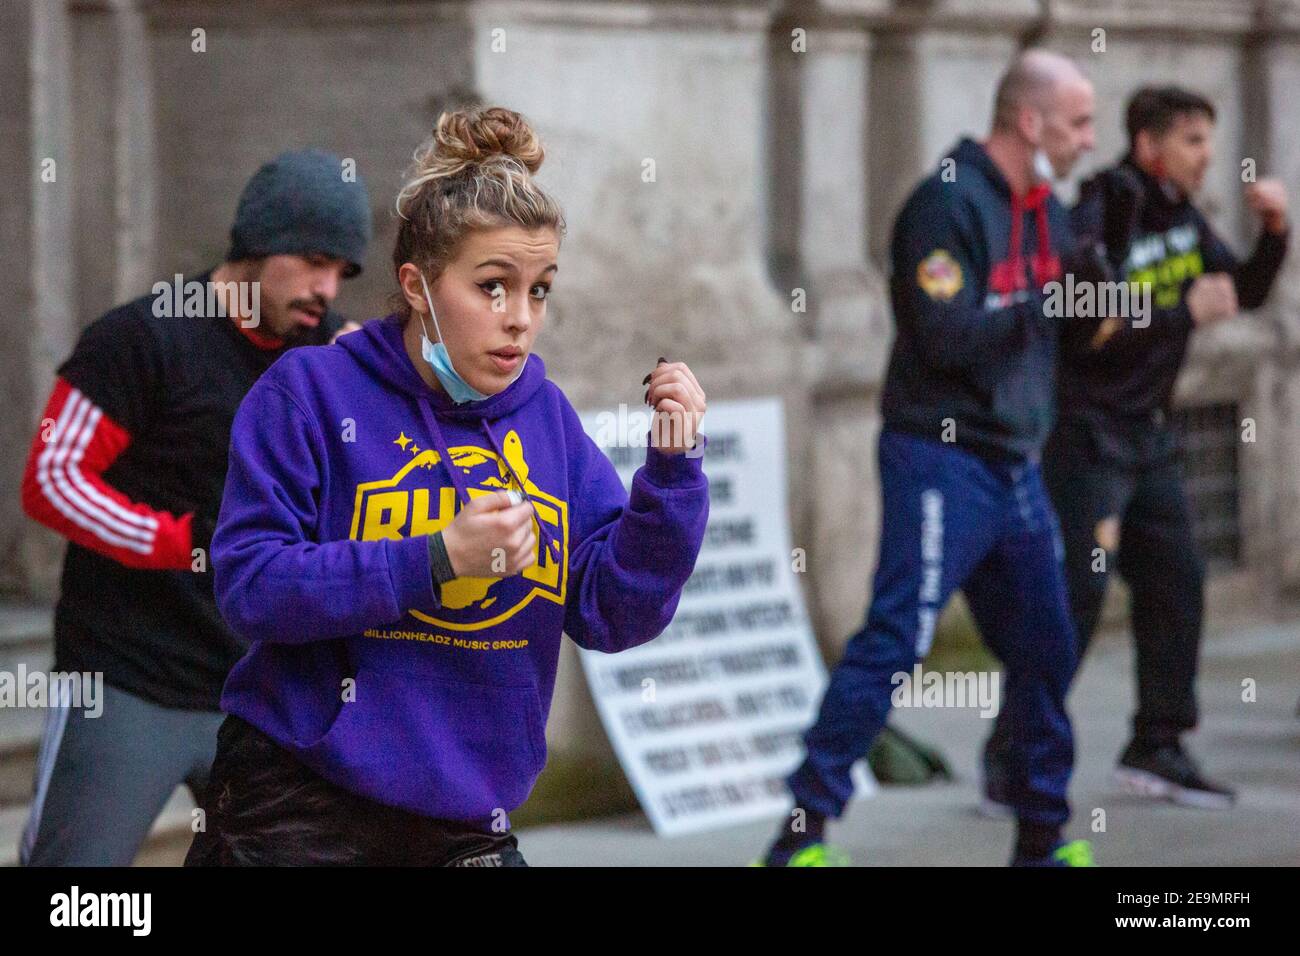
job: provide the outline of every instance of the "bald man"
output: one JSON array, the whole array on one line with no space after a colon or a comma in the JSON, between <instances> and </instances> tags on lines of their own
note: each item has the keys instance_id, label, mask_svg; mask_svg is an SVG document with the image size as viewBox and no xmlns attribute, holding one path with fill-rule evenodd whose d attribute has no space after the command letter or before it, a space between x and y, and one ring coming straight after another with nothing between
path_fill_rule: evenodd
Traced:
<instances>
[{"instance_id":1,"label":"bald man","mask_svg":"<svg viewBox=\"0 0 1300 956\"><path fill-rule=\"evenodd\" d=\"M1070 814L1066 792L1073 765L1073 741L1064 699L1077 662L1057 522L1043 486L1038 459L1051 424L1059 321L1044 314L1044 286L1060 277L1070 222L1047 182L1066 173L1093 143L1091 85L1068 59L1043 51L1029 51L1013 62L998 86L992 131L983 143L964 138L910 196L896 220L892 241L891 299L897 329L882 398L883 425L878 448L882 496L880 555L869 612L832 674L816 723L805 734L807 757L787 780L796 805L764 860L765 865L843 865L848 858L824 842L825 821L841 814L852 792L850 767L864 755L885 721L895 696L909 700L913 667L929 650L937 617L954 589L963 589L985 640L1004 663L1002 705L1010 732L1008 782L1019 824L1013 864L1068 865L1091 862L1087 842L1066 843L1061 834Z\"/></svg>"}]
</instances>

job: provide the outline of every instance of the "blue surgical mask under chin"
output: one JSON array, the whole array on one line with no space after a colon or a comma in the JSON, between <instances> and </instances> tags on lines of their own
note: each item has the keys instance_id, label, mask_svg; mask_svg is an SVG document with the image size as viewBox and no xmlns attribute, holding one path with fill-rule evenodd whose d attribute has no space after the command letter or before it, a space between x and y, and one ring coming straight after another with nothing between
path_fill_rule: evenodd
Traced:
<instances>
[{"instance_id":1,"label":"blue surgical mask under chin","mask_svg":"<svg viewBox=\"0 0 1300 956\"><path fill-rule=\"evenodd\" d=\"M422 355L453 402L457 404L484 400L490 396L475 389L455 370L442 339L441 333L433 307L427 282L421 273L421 279L426 300L440 340L436 343L430 342L422 315L421 322L424 333L422 337ZM520 363L519 370L509 384L513 383L522 373L526 360Z\"/></svg>"},{"instance_id":2,"label":"blue surgical mask under chin","mask_svg":"<svg viewBox=\"0 0 1300 956\"><path fill-rule=\"evenodd\" d=\"M440 342L432 343L426 334L422 334L422 356L429 365L450 398L457 404L482 400L489 397L470 386L454 369L444 344Z\"/></svg>"}]
</instances>

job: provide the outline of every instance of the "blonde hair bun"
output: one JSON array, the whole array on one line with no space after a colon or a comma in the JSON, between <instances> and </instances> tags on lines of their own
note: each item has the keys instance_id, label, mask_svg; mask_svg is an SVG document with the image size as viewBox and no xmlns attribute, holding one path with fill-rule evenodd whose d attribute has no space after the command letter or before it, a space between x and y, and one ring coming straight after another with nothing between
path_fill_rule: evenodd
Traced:
<instances>
[{"instance_id":1,"label":"blonde hair bun","mask_svg":"<svg viewBox=\"0 0 1300 956\"><path fill-rule=\"evenodd\" d=\"M431 279L436 277L455 252L464 236L473 229L514 224L529 230L552 226L561 237L565 230L562 209L533 178L544 160L545 152L538 134L522 114L501 106L475 105L442 112L432 133L416 151L394 203L401 220L393 256L395 270L408 261L425 268Z\"/></svg>"},{"instance_id":2,"label":"blonde hair bun","mask_svg":"<svg viewBox=\"0 0 1300 956\"><path fill-rule=\"evenodd\" d=\"M531 176L541 167L545 154L540 138L526 119L520 113L498 106L478 106L442 112L431 135L418 149L399 202L429 181L456 176L476 166L516 163Z\"/></svg>"},{"instance_id":3,"label":"blonde hair bun","mask_svg":"<svg viewBox=\"0 0 1300 956\"><path fill-rule=\"evenodd\" d=\"M483 163L498 155L514 157L531 173L536 173L541 166L545 155L540 139L528 121L520 113L498 106L454 110L442 113L435 127L433 139L435 154L449 164L460 163L464 164Z\"/></svg>"}]
</instances>

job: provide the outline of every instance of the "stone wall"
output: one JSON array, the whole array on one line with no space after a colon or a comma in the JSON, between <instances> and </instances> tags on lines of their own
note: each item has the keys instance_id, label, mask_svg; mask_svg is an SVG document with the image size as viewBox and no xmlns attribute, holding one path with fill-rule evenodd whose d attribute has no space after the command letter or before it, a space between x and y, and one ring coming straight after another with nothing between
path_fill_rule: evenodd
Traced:
<instances>
[{"instance_id":1,"label":"stone wall","mask_svg":"<svg viewBox=\"0 0 1300 956\"><path fill-rule=\"evenodd\" d=\"M777 394L786 401L793 543L808 550L807 594L822 644L833 655L863 615L879 517L874 451L878 392L891 333L884 284L889 225L905 193L961 134L985 131L997 75L1018 46L1037 41L1075 56L1099 87L1099 149L1084 170L1112 160L1122 148L1121 102L1138 82L1175 81L1201 88L1220 104L1219 157L1203 202L1216 224L1240 249L1250 236L1237 176L1243 156L1300 188L1300 1L1126 0L1122 3L943 0L473 2L240 0L10 0L0 14L1 69L9 91L0 108L0 165L15 188L2 207L4 387L10 413L0 421L8 447L0 507L0 583L9 593L47 599L54 593L59 542L21 517L13 491L54 367L88 320L173 272L202 269L223 255L238 190L259 163L282 149L313 143L355 159L371 190L378 233L363 276L348 285L340 305L359 318L379 313L390 290L391 204L402 168L442 107L473 95L522 110L538 125L549 150L542 177L566 205L569 227L550 325L538 349L577 407L639 402L641 376L659 354L689 359L713 400ZM1300 258L1292 255L1274 302L1261 313L1199 336L1179 393L1183 401L1237 400L1258 425L1258 442L1243 447L1244 568L1265 596L1300 586L1300 275ZM551 735L603 744L571 658L565 659ZM45 156L58 160L58 181L44 184L36 171ZM204 30L205 52L193 51L194 29ZM1106 50L1092 50L1100 27Z\"/></svg>"}]
</instances>

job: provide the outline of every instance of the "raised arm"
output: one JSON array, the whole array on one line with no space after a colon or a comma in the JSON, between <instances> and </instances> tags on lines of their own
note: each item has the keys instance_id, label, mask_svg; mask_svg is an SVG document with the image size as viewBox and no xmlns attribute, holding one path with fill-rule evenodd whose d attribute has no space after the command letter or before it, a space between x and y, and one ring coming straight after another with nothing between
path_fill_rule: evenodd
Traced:
<instances>
[{"instance_id":1,"label":"raised arm","mask_svg":"<svg viewBox=\"0 0 1300 956\"><path fill-rule=\"evenodd\" d=\"M177 515L127 495L103 476L137 436L149 428L159 412L157 398L163 387L163 372L157 347L140 317L125 307L103 316L84 332L71 357L61 366L30 448L22 481L21 496L24 513L74 543L132 568L154 570L189 570L193 546L206 547L212 530L192 513Z\"/></svg>"},{"instance_id":2,"label":"raised arm","mask_svg":"<svg viewBox=\"0 0 1300 956\"><path fill-rule=\"evenodd\" d=\"M709 513L708 483L702 469L702 458L647 447L646 462L636 473L628 496L612 464L596 444L582 432L576 415L567 407L565 430L579 448L579 483L574 497L576 538L570 558L570 586L566 602L565 631L581 647L610 653L645 643L660 634L670 622L701 547Z\"/></svg>"}]
</instances>

